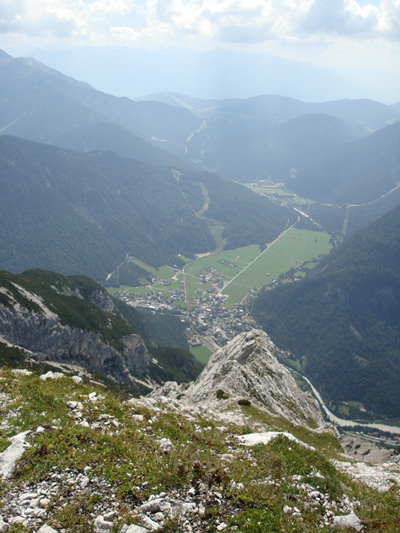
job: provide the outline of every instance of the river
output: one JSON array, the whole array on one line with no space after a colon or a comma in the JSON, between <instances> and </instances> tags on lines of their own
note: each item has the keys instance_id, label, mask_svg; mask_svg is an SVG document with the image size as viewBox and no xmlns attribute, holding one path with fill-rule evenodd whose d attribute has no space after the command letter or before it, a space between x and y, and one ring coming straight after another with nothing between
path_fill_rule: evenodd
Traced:
<instances>
[{"instance_id":1,"label":"river","mask_svg":"<svg viewBox=\"0 0 400 533\"><path fill-rule=\"evenodd\" d=\"M391 433L400 435L400 427L384 425L385 424L377 424L373 423L369 424L361 423L354 421L341 419L337 417L329 411L318 392L309 380L305 376L301 375L302 378L309 384L311 388L313 393L330 420L337 425L342 427L344 426L351 427L360 426L368 428L391 432Z\"/></svg>"}]
</instances>

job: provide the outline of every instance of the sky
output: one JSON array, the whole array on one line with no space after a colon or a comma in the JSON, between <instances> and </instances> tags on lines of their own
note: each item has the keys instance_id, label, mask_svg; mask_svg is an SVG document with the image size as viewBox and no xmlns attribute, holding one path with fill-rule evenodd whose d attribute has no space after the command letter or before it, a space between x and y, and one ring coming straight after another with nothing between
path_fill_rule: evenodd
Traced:
<instances>
[{"instance_id":1,"label":"sky","mask_svg":"<svg viewBox=\"0 0 400 533\"><path fill-rule=\"evenodd\" d=\"M14 55L19 51L37 48L52 49L64 49L89 45L93 46L128 47L155 49L182 46L188 49L209 50L221 47L229 50L256 53L266 53L343 71L377 69L400 77L400 0L152 0L0 0L0 47Z\"/></svg>"}]
</instances>

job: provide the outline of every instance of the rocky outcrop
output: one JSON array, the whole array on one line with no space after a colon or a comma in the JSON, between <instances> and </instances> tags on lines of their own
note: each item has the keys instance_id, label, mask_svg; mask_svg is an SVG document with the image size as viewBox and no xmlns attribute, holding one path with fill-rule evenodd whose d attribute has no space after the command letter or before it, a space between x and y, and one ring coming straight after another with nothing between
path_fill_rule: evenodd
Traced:
<instances>
[{"instance_id":1,"label":"rocky outcrop","mask_svg":"<svg viewBox=\"0 0 400 533\"><path fill-rule=\"evenodd\" d=\"M90 295L88 300L98 307L103 311L108 313L115 314L115 307L110 297L104 292L99 290L94 290Z\"/></svg>"},{"instance_id":2,"label":"rocky outcrop","mask_svg":"<svg viewBox=\"0 0 400 533\"><path fill-rule=\"evenodd\" d=\"M211 412L227 413L240 412L238 404L252 404L274 416L281 416L297 424L306 424L312 421L318 425L323 425L322 415L318 405L312 396L301 391L288 370L279 363L274 354L275 347L267 334L259 329L239 335L225 346L214 353L207 365L196 381L187 388L172 382L166 384L160 389L154 391L149 397L155 401L165 397L175 399L186 405L198 406Z\"/></svg>"},{"instance_id":3,"label":"rocky outcrop","mask_svg":"<svg viewBox=\"0 0 400 533\"><path fill-rule=\"evenodd\" d=\"M29 350L32 356L39 361L52 361L71 364L77 364L105 377L116 379L128 385L134 385L134 377L144 375L149 364L155 361L149 355L141 337L133 334L122 338L121 341L124 346L123 353L104 341L99 334L62 324L57 314L50 310L44 303L40 301L40 313L22 306L16 302L10 306L0 305L0 336L11 344Z\"/></svg>"}]
</instances>

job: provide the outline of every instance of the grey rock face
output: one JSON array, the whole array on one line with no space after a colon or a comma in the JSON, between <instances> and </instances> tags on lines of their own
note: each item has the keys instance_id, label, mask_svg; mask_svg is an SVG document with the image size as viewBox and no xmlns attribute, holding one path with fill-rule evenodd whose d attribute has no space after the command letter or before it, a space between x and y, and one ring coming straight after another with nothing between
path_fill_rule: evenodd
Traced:
<instances>
[{"instance_id":1,"label":"grey rock face","mask_svg":"<svg viewBox=\"0 0 400 533\"><path fill-rule=\"evenodd\" d=\"M318 405L311 395L303 393L296 384L290 372L278 362L274 354L276 348L266 333L260 330L253 330L249 332L240 334L224 347L216 351L199 377L187 388L180 386L173 382L167 383L160 389L153 392L149 397L156 399L164 396L175 399L182 398L185 403L189 402L215 412L226 411L228 407L234 408L240 400L246 400L261 409L265 409L271 413L282 416L295 423L304 424L311 419L319 425L323 425L323 419Z\"/></svg>"},{"instance_id":2,"label":"grey rock face","mask_svg":"<svg viewBox=\"0 0 400 533\"><path fill-rule=\"evenodd\" d=\"M148 364L152 361L142 340L137 334L124 337L122 341L125 346L123 355L115 348L105 343L98 334L61 324L59 317L42 303L40 313L24 308L17 304L11 306L0 305L0 335L10 343L21 347L30 350L35 358L43 361L47 360L80 365L106 377L115 378L124 383L133 385L132 376L142 376L146 371Z\"/></svg>"},{"instance_id":3,"label":"grey rock face","mask_svg":"<svg viewBox=\"0 0 400 533\"><path fill-rule=\"evenodd\" d=\"M115 314L115 308L113 303L110 297L106 294L99 290L95 290L97 291L93 291L89 298L91 302L102 310L102 311L110 313Z\"/></svg>"}]
</instances>

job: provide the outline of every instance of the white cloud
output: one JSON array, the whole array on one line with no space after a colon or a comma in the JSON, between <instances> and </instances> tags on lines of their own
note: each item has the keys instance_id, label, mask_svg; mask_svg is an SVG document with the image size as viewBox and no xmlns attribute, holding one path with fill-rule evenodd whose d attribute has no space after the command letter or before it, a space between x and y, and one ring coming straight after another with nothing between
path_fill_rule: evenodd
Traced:
<instances>
[{"instance_id":1,"label":"white cloud","mask_svg":"<svg viewBox=\"0 0 400 533\"><path fill-rule=\"evenodd\" d=\"M48 37L49 33L61 39L76 39L81 42L111 44L122 42L126 44L156 40L161 44L163 39L179 43L189 38L193 41L204 42L211 41L215 44L232 43L260 43L273 40L282 42L327 39L342 36L349 39L377 39L400 40L400 0L382 0L379 6L370 4L361 5L355 0L55 0L2 0L0 7L0 33L22 34Z\"/></svg>"}]
</instances>

